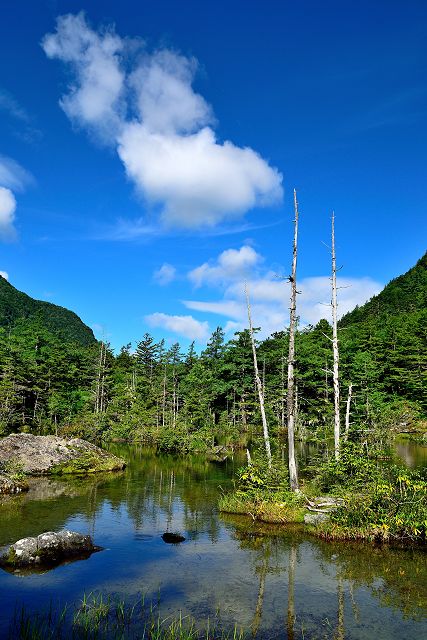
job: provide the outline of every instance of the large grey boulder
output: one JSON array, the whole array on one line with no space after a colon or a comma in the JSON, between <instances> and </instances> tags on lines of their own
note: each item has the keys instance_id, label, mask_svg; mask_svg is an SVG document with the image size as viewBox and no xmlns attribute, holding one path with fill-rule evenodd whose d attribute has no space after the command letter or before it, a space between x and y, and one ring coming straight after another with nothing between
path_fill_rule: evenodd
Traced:
<instances>
[{"instance_id":1,"label":"large grey boulder","mask_svg":"<svg viewBox=\"0 0 427 640\"><path fill-rule=\"evenodd\" d=\"M123 469L126 465L125 461L93 444L79 438L67 439L56 436L38 436L31 434L19 433L21 434L12 434L0 440L0 463L17 463L24 473L31 475L56 474L82 474L103 471L110 471Z\"/></svg>"},{"instance_id":2,"label":"large grey boulder","mask_svg":"<svg viewBox=\"0 0 427 640\"><path fill-rule=\"evenodd\" d=\"M90 553L100 550L100 547L94 546L91 536L81 534L66 530L58 532L45 532L36 537L30 537L24 538L9 546L0 558L0 566L7 568L13 568L28 567L40 565L51 565L58 564L68 558L79 556L86 556Z\"/></svg>"}]
</instances>

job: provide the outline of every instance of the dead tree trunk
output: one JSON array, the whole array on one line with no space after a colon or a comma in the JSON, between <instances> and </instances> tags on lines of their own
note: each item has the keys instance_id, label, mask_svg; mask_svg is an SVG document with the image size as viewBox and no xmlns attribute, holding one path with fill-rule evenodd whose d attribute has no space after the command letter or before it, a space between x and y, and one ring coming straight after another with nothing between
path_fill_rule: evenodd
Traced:
<instances>
[{"instance_id":1,"label":"dead tree trunk","mask_svg":"<svg viewBox=\"0 0 427 640\"><path fill-rule=\"evenodd\" d=\"M333 374L334 396L334 445L335 457L338 461L340 452L340 399L339 376L339 352L337 326L337 294L336 271L335 235L335 221L333 212L332 217L332 245L331 249L332 253L332 305L333 351Z\"/></svg>"},{"instance_id":2,"label":"dead tree trunk","mask_svg":"<svg viewBox=\"0 0 427 640\"><path fill-rule=\"evenodd\" d=\"M296 298L297 294L296 283L297 255L298 227L298 219L299 217L296 190L294 190L294 209L295 213L294 226L292 272L289 278L291 286L290 313L289 340L288 367L287 409L288 447L288 455L290 486L291 490L295 492L299 490L298 483L298 479L295 456L295 370L295 342L296 320Z\"/></svg>"},{"instance_id":3,"label":"dead tree trunk","mask_svg":"<svg viewBox=\"0 0 427 640\"><path fill-rule=\"evenodd\" d=\"M100 351L97 374L94 409L95 413L101 413L103 410L104 379L105 360L105 356L106 346L102 340L100 346Z\"/></svg>"},{"instance_id":4,"label":"dead tree trunk","mask_svg":"<svg viewBox=\"0 0 427 640\"><path fill-rule=\"evenodd\" d=\"M346 406L345 427L345 441L347 441L349 432L350 422L350 413L352 394L352 384L351 382L348 389L348 393Z\"/></svg>"},{"instance_id":5,"label":"dead tree trunk","mask_svg":"<svg viewBox=\"0 0 427 640\"><path fill-rule=\"evenodd\" d=\"M271 467L272 460L269 436L268 427L265 411L264 394L263 385L260 378L258 369L256 349L253 331L249 296L246 282L245 285L245 293L247 305L248 320L253 356L255 377L258 393L261 416L262 420L264 440L267 458L268 466Z\"/></svg>"}]
</instances>

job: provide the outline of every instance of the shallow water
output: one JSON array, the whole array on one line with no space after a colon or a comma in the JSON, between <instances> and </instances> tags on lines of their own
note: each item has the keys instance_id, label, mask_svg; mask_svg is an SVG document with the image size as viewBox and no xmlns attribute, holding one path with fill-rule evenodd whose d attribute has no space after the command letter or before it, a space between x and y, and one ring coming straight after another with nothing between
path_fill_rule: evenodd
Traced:
<instances>
[{"instance_id":1,"label":"shallow water","mask_svg":"<svg viewBox=\"0 0 427 640\"><path fill-rule=\"evenodd\" d=\"M30 493L0 502L0 545L11 543L22 537L65 528L91 534L105 550L86 559L67 564L43 574L13 575L0 570L0 637L7 637L8 626L17 605L23 604L31 610L48 609L50 605L78 602L85 593L99 590L133 599L141 592L156 600L160 591L160 614L189 613L201 623L218 610L225 627L236 625L262 638L317 639L323 638L384 640L422 638L427 636L427 565L425 552L375 547L363 544L327 543L308 536L298 528L282 528L254 525L250 519L219 515L215 506L220 488L229 488L234 466L241 466L241 459L219 466L194 457L155 456L148 449L117 445L113 451L128 459L129 465L124 473L68 481L35 479ZM179 545L165 544L161 536L165 531L182 533L187 540Z\"/></svg>"}]
</instances>

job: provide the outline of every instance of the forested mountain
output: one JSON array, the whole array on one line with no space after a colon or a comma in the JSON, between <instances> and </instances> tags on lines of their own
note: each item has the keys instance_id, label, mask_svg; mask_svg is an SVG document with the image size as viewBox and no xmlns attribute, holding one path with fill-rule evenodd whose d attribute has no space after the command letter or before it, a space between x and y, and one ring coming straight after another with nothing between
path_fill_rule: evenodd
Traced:
<instances>
[{"instance_id":1,"label":"forested mountain","mask_svg":"<svg viewBox=\"0 0 427 640\"><path fill-rule=\"evenodd\" d=\"M369 320L377 320L380 322L386 317L397 315L402 313L407 314L427 310L427 251L412 269L406 273L392 280L378 295L374 297L362 307L358 307L343 317L340 322L340 326L343 327Z\"/></svg>"},{"instance_id":2,"label":"forested mountain","mask_svg":"<svg viewBox=\"0 0 427 640\"><path fill-rule=\"evenodd\" d=\"M353 375L360 378L364 367L365 373L364 386L378 389L389 398L404 398L422 409L423 413L427 415L427 253L407 273L391 281L382 292L361 307L354 310L342 318L340 322L344 358L347 363L360 363L359 375Z\"/></svg>"},{"instance_id":3,"label":"forested mountain","mask_svg":"<svg viewBox=\"0 0 427 640\"><path fill-rule=\"evenodd\" d=\"M12 286L5 278L0 277L0 327L9 328L13 327L18 320L31 323L38 323L46 330L56 335L67 342L74 342L85 346L95 343L95 338L91 329L83 323L75 313L64 308L48 302L36 300Z\"/></svg>"},{"instance_id":4,"label":"forested mountain","mask_svg":"<svg viewBox=\"0 0 427 640\"><path fill-rule=\"evenodd\" d=\"M118 355L114 355L108 344L95 342L91 331L72 313L55 305L34 301L0 278L0 434L23 430L39 433L59 432L93 438L112 438L150 439L167 448L199 447L214 440L237 442L250 432L261 433L259 407L254 378L253 360L249 330L238 332L227 342L220 326L214 331L205 349L199 355L192 344L184 354L179 343L168 345L146 333L136 344L123 347ZM427 418L427 255L408 273L394 280L376 297L341 320L339 329L341 408L343 416L346 410L347 390L352 385L350 409L351 430L356 435L406 427ZM325 319L315 325L299 330L296 337L297 430L300 437L314 437L331 433L333 422L333 401L331 327ZM285 329L257 343L258 363L264 391L267 417L272 436L285 430L288 334Z\"/></svg>"}]
</instances>

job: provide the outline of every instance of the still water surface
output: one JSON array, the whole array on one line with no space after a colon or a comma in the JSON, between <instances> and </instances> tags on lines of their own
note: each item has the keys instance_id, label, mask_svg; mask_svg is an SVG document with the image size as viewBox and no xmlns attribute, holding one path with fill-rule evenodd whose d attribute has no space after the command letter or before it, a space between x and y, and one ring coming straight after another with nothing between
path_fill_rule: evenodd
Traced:
<instances>
[{"instance_id":1,"label":"still water surface","mask_svg":"<svg viewBox=\"0 0 427 640\"><path fill-rule=\"evenodd\" d=\"M51 604L78 603L85 592L102 591L132 599L141 593L156 600L160 591L160 614L189 613L200 623L218 612L225 626L242 628L261 638L364 640L422 639L427 636L427 565L425 552L375 547L363 544L327 543L308 536L298 528L281 529L253 524L250 519L219 515L216 508L218 492L229 487L235 466L241 466L241 459L218 466L194 457L156 456L146 448L115 446L114 452L126 458L129 464L124 473L73 480L34 479L31 491L26 495L9 498L0 502L0 546L24 537L63 528L91 534L104 551L44 573L21 576L0 571L0 637L5 637L16 606L24 603L29 610L47 610ZM160 536L166 531L183 533L187 540L179 545L165 544Z\"/></svg>"}]
</instances>

